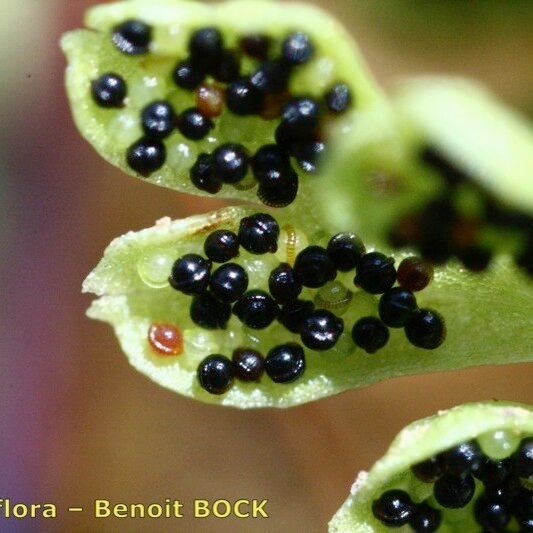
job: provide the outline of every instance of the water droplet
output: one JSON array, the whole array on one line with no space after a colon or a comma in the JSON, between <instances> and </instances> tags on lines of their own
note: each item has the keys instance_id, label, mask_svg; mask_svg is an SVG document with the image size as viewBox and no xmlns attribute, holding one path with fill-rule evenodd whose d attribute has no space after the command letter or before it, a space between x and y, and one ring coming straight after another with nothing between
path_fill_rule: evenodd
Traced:
<instances>
[{"instance_id":1,"label":"water droplet","mask_svg":"<svg viewBox=\"0 0 533 533\"><path fill-rule=\"evenodd\" d=\"M140 108L158 99L162 99L166 96L167 88L166 84L162 78L154 76L140 75L133 79L131 83L128 84L129 90L129 97L131 100L133 106Z\"/></svg>"},{"instance_id":2,"label":"water droplet","mask_svg":"<svg viewBox=\"0 0 533 533\"><path fill-rule=\"evenodd\" d=\"M484 433L477 438L478 442L483 452L492 459L496 460L503 459L510 456L518 447L520 443L520 436L510 431L504 430L496 430L498 431Z\"/></svg>"},{"instance_id":3,"label":"water droplet","mask_svg":"<svg viewBox=\"0 0 533 533\"><path fill-rule=\"evenodd\" d=\"M151 288L163 288L168 286L168 278L170 274L173 263L175 259L175 254L160 252L144 254L137 262L137 271L142 281Z\"/></svg>"},{"instance_id":4,"label":"water droplet","mask_svg":"<svg viewBox=\"0 0 533 533\"><path fill-rule=\"evenodd\" d=\"M188 177L188 171L194 163L197 157L197 150L191 143L179 142L176 141L177 135L169 139L167 151L167 163L177 175L186 174Z\"/></svg>"},{"instance_id":5,"label":"water droplet","mask_svg":"<svg viewBox=\"0 0 533 533\"><path fill-rule=\"evenodd\" d=\"M121 111L109 122L109 134L117 148L122 149L128 147L136 141L142 136L142 130L140 125L140 121L138 113L130 111Z\"/></svg>"},{"instance_id":6,"label":"water droplet","mask_svg":"<svg viewBox=\"0 0 533 533\"><path fill-rule=\"evenodd\" d=\"M186 369L195 371L199 363L207 356L214 353L220 353L220 345L217 341L219 332L216 333L199 328L184 329L183 335L184 341L184 354L180 361L181 365Z\"/></svg>"}]
</instances>

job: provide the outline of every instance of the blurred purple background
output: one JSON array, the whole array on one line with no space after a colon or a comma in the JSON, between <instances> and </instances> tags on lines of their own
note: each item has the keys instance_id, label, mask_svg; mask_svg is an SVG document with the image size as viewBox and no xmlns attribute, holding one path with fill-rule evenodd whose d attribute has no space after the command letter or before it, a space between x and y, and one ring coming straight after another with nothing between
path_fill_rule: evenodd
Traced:
<instances>
[{"instance_id":1,"label":"blurred purple background","mask_svg":"<svg viewBox=\"0 0 533 533\"><path fill-rule=\"evenodd\" d=\"M455 373L397 379L284 412L270 410L242 412L199 404L163 390L130 368L109 327L83 316L91 298L80 294L80 283L100 258L109 240L129 230L148 226L163 215L177 217L214 208L218 202L173 193L130 178L104 162L78 134L71 120L63 87L64 60L57 45L62 32L82 25L82 13L92 2L85 0L2 0L2 139L0 150L2 224L0 237L3 253L0 274L2 296L0 372L0 496L28 503L51 501L59 505L60 521L6 523L0 516L0 531L244 531L323 531L328 520L347 495L357 470L367 468L382 454L397 431L412 420L465 401L495 398L532 402L531 371L526 365L471 369ZM427 72L452 72L478 77L510 103L526 112L531 111L532 2L497 2L448 3L392 1L380 3L343 0L335 8L351 28L376 75L386 85L399 75ZM111 520L96 522L88 513L67 515L66 506L89 506L95 497L128 502L160 501L166 497L179 498L188 504L195 498L269 498L270 520L203 520L157 521Z\"/></svg>"}]
</instances>

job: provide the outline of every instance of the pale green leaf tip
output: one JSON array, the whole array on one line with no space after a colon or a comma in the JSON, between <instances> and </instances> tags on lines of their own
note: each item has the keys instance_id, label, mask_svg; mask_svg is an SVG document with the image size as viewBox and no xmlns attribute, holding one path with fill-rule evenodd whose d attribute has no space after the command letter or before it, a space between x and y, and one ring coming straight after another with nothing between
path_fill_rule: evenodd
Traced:
<instances>
[{"instance_id":1,"label":"pale green leaf tip","mask_svg":"<svg viewBox=\"0 0 533 533\"><path fill-rule=\"evenodd\" d=\"M486 190L511 207L533 214L533 182L531 175L533 164L533 126L528 120L496 98L490 91L478 83L464 78L440 76L422 76L402 81L393 93L393 99L402 118L422 136L425 141L444 153L451 161L464 170Z\"/></svg>"},{"instance_id":2,"label":"pale green leaf tip","mask_svg":"<svg viewBox=\"0 0 533 533\"><path fill-rule=\"evenodd\" d=\"M175 258L185 253L201 253L204 237L216 228L236 229L240 218L251 211L242 208L227 208L220 211L176 221L164 219L155 226L138 232L131 232L113 241L106 251L102 260L84 283L84 290L102 296L90 307L89 316L108 322L113 326L123 349L133 366L158 383L176 392L202 400L241 408L258 407L287 407L307 402L396 376L461 368L466 366L510 363L530 360L533 341L529 320L533 291L518 274L508 275L514 270L506 258L500 258L489 272L474 276L465 272L453 263L437 269L434 281L417 296L420 306L437 308L447 320L448 335L443 345L435 351L421 350L410 345L401 330L392 330L390 343L377 354L371 355L339 341L339 348L325 355L308 351L306 372L293 384L275 385L265 375L260 384L237 384L222 397L210 395L196 387L196 367L200 360L211 353L227 353L236 347L228 341L227 333L220 331L196 331L196 340L183 354L163 363L149 351L146 340L148 327L153 321L167 320L189 331L194 328L188 317L189 298L169 288L151 289L140 279L137 269L138 260L148 252L169 251ZM275 213L281 227L288 221L312 235L318 228L312 224L303 207L302 211ZM281 341L298 340L296 336L273 325L262 336L257 347L264 353ZM256 288L266 288L268 273L280 261L268 254L259 259L260 271ZM345 336L349 339L351 325L361 314L360 306L368 305L363 298L346 318ZM234 317L228 329L246 344L249 334ZM248 259L247 269L257 266L256 257ZM397 254L398 263L406 254Z\"/></svg>"},{"instance_id":3,"label":"pale green leaf tip","mask_svg":"<svg viewBox=\"0 0 533 533\"><path fill-rule=\"evenodd\" d=\"M496 259L489 272L472 277L453 262L439 269L432 285L420 295L420 305L439 309L447 319L448 337L443 346L434 352L423 352L410 346L399 331L393 332L393 342L382 352L372 358L358 350L344 358L326 360L322 355L310 354L307 373L295 384L281 386L263 382L259 385L239 384L221 398L207 394L196 385L195 369L201 354L192 349L183 357L163 363L151 354L146 345L146 330L151 321L163 317L175 320L184 316L189 301L169 289L155 290L144 285L135 268L140 256L154 250L172 250L176 255L198 249L200 239L191 238L191 230L197 236L210 226L209 219L235 226L244 211L230 207L225 211L167 223L116 239L108 248L101 262L84 282L83 291L102 297L93 303L87 314L113 324L122 347L135 367L158 383L176 392L206 401L241 407L288 407L399 375L452 369L481 364L498 364L531 360L531 331L527 318L531 311L532 289L506 256ZM323 209L320 225L324 226L336 217L337 229L360 231L357 223L366 220L366 212L381 212L361 194L362 210L352 203L355 187L352 174L343 173L343 166L353 167L353 147L364 152L370 147L370 159L384 156L389 168L411 169L409 135L398 111L399 104L390 107L374 84L349 37L339 39L340 26L321 11L299 4L286 5L252 0L240 0L212 5L190 2L132 0L94 7L88 12L87 23L90 28L106 31L116 22L138 15L155 24L195 26L209 16L238 31L247 31L251 22L259 28L277 19L276 31L283 32L288 27L287 8L300 15L301 23L318 35L319 44L332 53L342 70L357 89L361 108L350 114L340 128L339 141L322 179L331 176L326 187L320 185L320 179L306 181L294 206L280 214L312 235L321 229L313 217L321 215L312 208ZM106 159L124 169L124 153L114 149L105 129L97 118L88 93L89 82L99 70L99 60L108 61L99 31L78 30L63 36L62 46L69 59L67 88L76 122L81 132ZM168 170L146 181L197 193L186 176L176 182L176 173ZM369 245L381 246L380 235L369 230L370 226L382 228L374 221L360 233ZM213 350L223 343L221 333L206 332L203 346ZM263 17L242 18L243 11L263 9ZM253 193L231 190L229 196L253 199ZM117 55L113 61L125 61L124 68L131 68L134 60ZM429 192L421 186L416 194L408 195L411 202ZM310 198L310 193L317 194L315 203ZM407 253L395 254L398 261ZM400 207L393 205L388 214ZM466 346L463 338L472 339Z\"/></svg>"},{"instance_id":4,"label":"pale green leaf tip","mask_svg":"<svg viewBox=\"0 0 533 533\"><path fill-rule=\"evenodd\" d=\"M61 41L69 62L66 80L67 92L75 122L80 132L107 161L128 173L150 183L193 194L206 195L190 183L188 171L194 162L196 150L211 151L214 145L226 140L227 128L232 129L232 117L221 116L210 136L212 140L195 145L175 132L165 141L169 152L165 165L146 179L138 175L125 163L125 151L137 138L130 137L120 126L121 120L127 121L128 112L138 112L147 102L137 93L121 112L98 109L91 100L89 88L91 80L104 71L113 71L124 75L127 82L139 73L135 70L139 64L142 72L149 72L153 65L144 66L142 57L126 57L114 50L109 41L109 32L114 25L129 18L139 18L155 26L152 55L159 60L153 99L168 98L180 107L193 105L190 95L180 93L170 80L170 74L179 54L186 54L186 37L192 29L206 23L218 24L234 36L264 30L278 39L293 29L293 21L297 19L299 27L313 37L317 49L327 61L320 63L318 58L297 71L291 81L298 92L310 93L324 91L328 85L339 80L347 82L351 87L358 105L363 108L378 105L384 101L383 93L374 80L349 33L329 14L316 7L301 3L285 4L268 0L235 0L210 4L192 1L146 0L132 0L96 6L87 11L85 20L87 27L94 31L80 30L67 34ZM268 121L259 127L251 123L239 129L242 139L230 138L235 142L242 142L252 151L273 139L272 123ZM255 191L242 191L225 184L217 196L257 202ZM171 157L170 150L184 144L188 156L177 150ZM307 179L301 179L301 189L307 189Z\"/></svg>"},{"instance_id":5,"label":"pale green leaf tip","mask_svg":"<svg viewBox=\"0 0 533 533\"><path fill-rule=\"evenodd\" d=\"M329 533L375 533L390 531L372 516L371 503L385 490L408 484L406 480L410 466L422 461L459 443L468 441L488 432L500 430L507 430L519 436L533 435L533 406L505 401L491 401L465 404L438 413L430 417L414 422L403 429L394 439L385 455L375 463L369 472L360 472L351 488L350 495L333 517L329 524ZM468 524L455 523L453 529L447 524L442 524L442 531L471 531ZM406 485L416 491L416 481L414 485Z\"/></svg>"}]
</instances>

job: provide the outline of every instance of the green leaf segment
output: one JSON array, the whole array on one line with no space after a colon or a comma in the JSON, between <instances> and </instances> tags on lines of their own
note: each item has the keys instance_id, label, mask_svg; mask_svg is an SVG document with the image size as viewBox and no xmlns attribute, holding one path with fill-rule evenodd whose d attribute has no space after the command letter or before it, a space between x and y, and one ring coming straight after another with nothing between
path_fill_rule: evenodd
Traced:
<instances>
[{"instance_id":1,"label":"green leaf segment","mask_svg":"<svg viewBox=\"0 0 533 533\"><path fill-rule=\"evenodd\" d=\"M125 148L141 135L138 119L141 108L151 100L165 98L181 109L192 104L192 95L173 86L170 76L174 64L186 56L186 43L191 31L205 25L217 25L231 46L244 34L262 32L279 41L295 28L309 34L318 52L314 60L300 70L291 82L292 94L321 94L333 81L344 80L353 90L354 110L332 124L327 133L331 150L318 176L301 178L298 199L288 208L271 212L282 227L288 223L304 234L308 243L324 246L335 231L355 231L368 248L391 253L397 264L414 250L391 251L384 235L401 213L420 205L438 191L441 183L418 159L419 146L430 141L471 173L474 180L505 203L527 213L533 212L532 183L528 179L533 151L532 131L517 117L467 82L425 79L404 84L389 102L373 81L348 34L329 15L306 5L250 0L238 0L214 4L172 0L133 0L95 7L87 12L86 29L68 33L61 42L69 62L66 81L73 116L81 133L105 159L132 175L125 161ZM188 317L189 298L170 288L166 282L173 260L186 253L201 253L205 237L216 228L236 230L242 216L267 209L258 206L229 208L176 221L164 220L150 228L115 239L84 284L84 291L98 295L88 312L90 317L111 323L131 364L157 383L176 392L205 401L242 408L263 407L289 407L396 376L454 369L475 365L531 361L533 336L530 319L533 308L533 283L514 266L503 237L496 241L500 252L487 271L471 275L454 260L436 268L434 282L416 296L421 307L435 308L445 317L448 333L445 343L434 351L424 351L409 344L401 330L392 330L389 345L371 356L354 346L349 333L354 322L362 316L376 313L377 299L353 287L353 273L337 277L355 292L345 319L345 332L334 349L324 353L306 351L307 371L293 384L277 385L263 378L260 383L238 383L224 396L208 395L196 382L197 363L212 352L230 355L233 349L244 344L265 353L274 345L299 338L278 326L252 332L233 317L226 330L201 330ZM166 164L145 181L198 195L187 174L199 151L208 151L221 142L243 142L252 152L273 138L272 124L223 113L211 137L196 144L175 133L166 141L169 154ZM127 56L114 49L109 36L114 25L132 18L143 20L155 29L149 56ZM126 107L118 110L99 109L90 98L91 81L108 70L122 74L130 89ZM147 330L153 322L172 322L184 335L183 354L164 358L154 353L147 342ZM255 256L242 252L237 261L249 271L251 288L266 288L269 271L286 259L280 240L280 253ZM254 194L225 184L222 195L240 200L256 200Z\"/></svg>"},{"instance_id":2,"label":"green leaf segment","mask_svg":"<svg viewBox=\"0 0 533 533\"><path fill-rule=\"evenodd\" d=\"M98 6L88 10L85 21L88 28L67 33L61 42L69 64L66 75L66 87L74 118L80 132L106 160L130 174L134 174L125 161L125 149L142 135L138 118L141 109L153 100L168 99L178 111L194 105L194 93L179 88L172 82L172 71L178 61L187 58L187 43L192 31L207 25L214 25L222 30L227 48L236 47L240 37L256 33L269 35L279 47L283 38L295 29L307 33L313 41L316 51L313 59L292 76L289 88L291 94L321 96L330 85L340 80L350 85L357 108L365 109L383 101L384 97L369 73L353 41L343 27L325 12L305 4L287 4L262 0L238 0L209 4L203 2L172 0L133 0ZM145 180L151 183L194 194L200 192L190 184L188 172L198 153L211 150L222 142L242 142L252 152L266 143L273 142L274 121L261 121L254 117L237 117L226 111L217 119L215 128L208 137L200 142L190 142L177 131L166 142L168 153L166 165ZM119 52L111 42L112 27L128 19L141 20L154 28L150 55L129 56ZM90 89L91 81L109 71L122 75L128 83L129 95L125 108L117 110L101 109L91 100ZM220 195L236 199L255 200L255 194L225 185ZM244 58L243 68L246 73L253 68ZM347 120L345 128L351 129L351 120Z\"/></svg>"},{"instance_id":3,"label":"green leaf segment","mask_svg":"<svg viewBox=\"0 0 533 533\"><path fill-rule=\"evenodd\" d=\"M417 503L429 499L431 505L440 508L433 500L431 484L421 482L410 472L410 467L457 445L481 437L488 439L496 432L504 431L513 439L519 439L533 435L533 410L531 406L502 401L493 401L461 405L413 423L404 428L394 439L385 455L376 462L369 472L360 472L352 487L350 495L333 517L329 524L329 533L371 533L391 530L378 521L372 514L372 502L388 489L399 489L407 491ZM438 532L479 531L479 525L475 523L471 504L463 509L442 511L443 520ZM510 531L519 530L511 525ZM478 485L475 499L480 490Z\"/></svg>"}]
</instances>

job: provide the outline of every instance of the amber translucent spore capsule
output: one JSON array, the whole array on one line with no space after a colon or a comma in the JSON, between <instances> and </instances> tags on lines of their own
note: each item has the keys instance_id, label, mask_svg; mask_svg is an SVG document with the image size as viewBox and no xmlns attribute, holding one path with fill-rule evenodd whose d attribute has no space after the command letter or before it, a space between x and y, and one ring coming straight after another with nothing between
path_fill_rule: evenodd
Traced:
<instances>
[{"instance_id":1,"label":"amber translucent spore capsule","mask_svg":"<svg viewBox=\"0 0 533 533\"><path fill-rule=\"evenodd\" d=\"M426 261L416 256L412 256L404 259L400 264L397 273L397 278L400 285L404 288L413 291L420 291L426 287L432 280L434 272L432 265Z\"/></svg>"},{"instance_id":2,"label":"amber translucent spore capsule","mask_svg":"<svg viewBox=\"0 0 533 533\"><path fill-rule=\"evenodd\" d=\"M218 117L222 112L225 100L224 91L221 87L211 84L203 84L196 91L195 98L196 96L196 104L202 114L210 118Z\"/></svg>"},{"instance_id":3,"label":"amber translucent spore capsule","mask_svg":"<svg viewBox=\"0 0 533 533\"><path fill-rule=\"evenodd\" d=\"M155 353L162 355L180 355L183 351L183 336L180 330L171 324L161 323L155 323L150 326L148 333L148 339L150 346Z\"/></svg>"}]
</instances>

